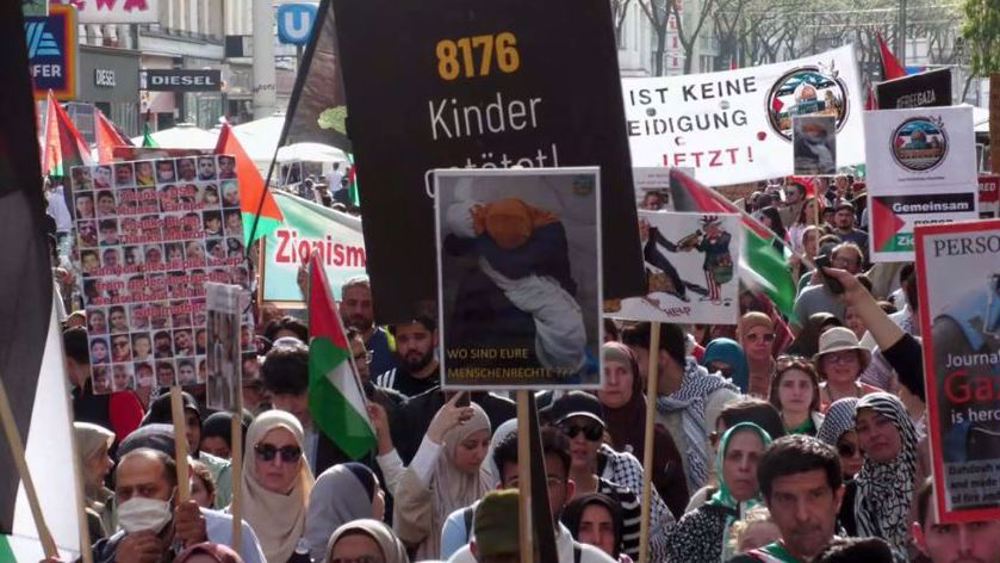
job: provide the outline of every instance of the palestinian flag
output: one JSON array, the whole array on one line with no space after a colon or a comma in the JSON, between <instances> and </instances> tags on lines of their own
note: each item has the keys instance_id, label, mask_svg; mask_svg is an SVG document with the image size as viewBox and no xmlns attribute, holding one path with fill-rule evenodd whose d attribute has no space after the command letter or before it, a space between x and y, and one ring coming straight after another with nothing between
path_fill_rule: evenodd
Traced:
<instances>
[{"instance_id":1,"label":"palestinian flag","mask_svg":"<svg viewBox=\"0 0 1000 563\"><path fill-rule=\"evenodd\" d=\"M889 48L881 34L877 32L876 37L880 53L881 71L883 80L889 80L903 77L907 75L906 70Z\"/></svg>"},{"instance_id":2,"label":"palestinian flag","mask_svg":"<svg viewBox=\"0 0 1000 563\"><path fill-rule=\"evenodd\" d=\"M353 459L358 459L370 452L376 445L375 431L367 415L366 402L340 316L336 307L319 253L314 253L310 261L309 306L309 325L310 343L308 400L310 413L318 428L325 434L347 455Z\"/></svg>"},{"instance_id":3,"label":"palestinian flag","mask_svg":"<svg viewBox=\"0 0 1000 563\"><path fill-rule=\"evenodd\" d=\"M60 330L55 311L50 259L43 221L46 205L43 199L33 97L25 42L10 41L7 54L0 62L0 137L0 239L9 243L0 256L0 317L10 322L0 323L0 373L25 451L24 459L35 486L45 527L36 526L8 441L0 437L0 561L40 561L44 555L38 538L50 535L66 560L75 557L80 545L81 506L76 477L76 458L71 440L71 420ZM1 2L0 7L0 28L6 37L23 37L23 22L19 2Z\"/></svg>"},{"instance_id":4,"label":"palestinian flag","mask_svg":"<svg viewBox=\"0 0 1000 563\"><path fill-rule=\"evenodd\" d=\"M780 312L790 319L795 319L794 308L796 285L789 269L786 254L788 250L783 253L773 246L778 237L758 221L717 192L703 185L676 169L670 169L671 197L675 211L706 213L736 213L741 215L744 234L744 245L740 253L740 270L743 283L761 290L771 299Z\"/></svg>"},{"instance_id":5,"label":"palestinian flag","mask_svg":"<svg viewBox=\"0 0 1000 563\"><path fill-rule=\"evenodd\" d=\"M109 164L114 161L113 154L113 149L117 146L132 146L132 142L122 135L114 124L105 116L103 112L95 108L95 138L98 155L98 164Z\"/></svg>"},{"instance_id":6,"label":"palestinian flag","mask_svg":"<svg viewBox=\"0 0 1000 563\"><path fill-rule=\"evenodd\" d=\"M905 245L901 243L897 233L901 232L907 223L879 198L871 197L870 202L871 207L870 216L870 222L872 226L871 241L871 252L912 251L912 243ZM902 237L906 241L912 241L912 231L909 236Z\"/></svg>"},{"instance_id":7,"label":"palestinian flag","mask_svg":"<svg viewBox=\"0 0 1000 563\"><path fill-rule=\"evenodd\" d=\"M43 174L55 176L68 176L71 168L75 166L92 164L88 144L54 96L51 89L48 94L44 144L43 165Z\"/></svg>"},{"instance_id":8,"label":"palestinian flag","mask_svg":"<svg viewBox=\"0 0 1000 563\"><path fill-rule=\"evenodd\" d=\"M159 148L158 144L152 137L152 131L150 126L151 112L147 110L145 117L143 128L142 144L142 148Z\"/></svg>"},{"instance_id":9,"label":"palestinian flag","mask_svg":"<svg viewBox=\"0 0 1000 563\"><path fill-rule=\"evenodd\" d=\"M356 165L354 162L353 154L349 153L347 155L350 165L350 169L347 176L348 182L348 192L351 203L356 207L360 207L360 199L358 178Z\"/></svg>"},{"instance_id":10,"label":"palestinian flag","mask_svg":"<svg viewBox=\"0 0 1000 563\"><path fill-rule=\"evenodd\" d=\"M236 169L239 185L245 249L249 247L255 240L268 235L276 230L283 220L283 216L273 196L268 190L260 173L237 139L229 123L223 123L215 150L216 154L232 155L236 161Z\"/></svg>"}]
</instances>

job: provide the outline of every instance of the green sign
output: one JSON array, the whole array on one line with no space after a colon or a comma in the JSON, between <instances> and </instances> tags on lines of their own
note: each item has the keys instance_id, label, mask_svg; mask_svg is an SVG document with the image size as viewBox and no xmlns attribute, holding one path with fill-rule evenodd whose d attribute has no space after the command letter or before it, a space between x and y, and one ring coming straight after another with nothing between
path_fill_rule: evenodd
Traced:
<instances>
[{"instance_id":1,"label":"green sign","mask_svg":"<svg viewBox=\"0 0 1000 563\"><path fill-rule=\"evenodd\" d=\"M303 296L297 284L298 270L314 251L318 251L324 264L334 297L339 300L342 285L347 279L366 273L366 255L360 219L348 214L337 212L308 200L280 191L274 191L275 199L284 217L284 222L275 232L265 238L263 276L263 301L293 306L303 302Z\"/></svg>"}]
</instances>

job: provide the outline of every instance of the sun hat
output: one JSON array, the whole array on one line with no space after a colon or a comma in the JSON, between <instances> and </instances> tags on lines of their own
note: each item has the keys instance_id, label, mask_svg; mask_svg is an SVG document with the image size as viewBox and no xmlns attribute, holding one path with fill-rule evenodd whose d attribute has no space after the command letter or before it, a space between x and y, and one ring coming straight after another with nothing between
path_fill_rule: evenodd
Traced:
<instances>
[{"instance_id":1,"label":"sun hat","mask_svg":"<svg viewBox=\"0 0 1000 563\"><path fill-rule=\"evenodd\" d=\"M848 350L857 350L861 355L861 371L867 368L871 361L871 352L866 347L861 346L857 337L851 329L844 327L831 327L822 333L819 339L819 350L813 357L813 362L819 367L822 357L827 354Z\"/></svg>"}]
</instances>

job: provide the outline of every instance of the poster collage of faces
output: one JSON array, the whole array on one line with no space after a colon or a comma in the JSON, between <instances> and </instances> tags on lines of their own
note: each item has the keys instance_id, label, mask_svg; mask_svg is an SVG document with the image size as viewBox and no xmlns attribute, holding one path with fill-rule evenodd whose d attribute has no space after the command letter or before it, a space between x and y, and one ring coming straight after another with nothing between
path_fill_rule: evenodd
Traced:
<instances>
[{"instance_id":1,"label":"poster collage of faces","mask_svg":"<svg viewBox=\"0 0 1000 563\"><path fill-rule=\"evenodd\" d=\"M87 316L93 387L95 394L145 387L204 384L206 375L206 334L205 283L210 281L250 288L250 274L246 263L235 161L232 156L194 156L75 167L71 170L72 204L77 237L81 289Z\"/></svg>"}]
</instances>

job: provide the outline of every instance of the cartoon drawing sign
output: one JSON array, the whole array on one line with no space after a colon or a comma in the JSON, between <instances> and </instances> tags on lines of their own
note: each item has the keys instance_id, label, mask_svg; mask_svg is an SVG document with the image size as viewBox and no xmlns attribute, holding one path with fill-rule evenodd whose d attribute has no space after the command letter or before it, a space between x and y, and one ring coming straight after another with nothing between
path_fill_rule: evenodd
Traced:
<instances>
[{"instance_id":1,"label":"cartoon drawing sign","mask_svg":"<svg viewBox=\"0 0 1000 563\"><path fill-rule=\"evenodd\" d=\"M927 415L938 513L943 523L1000 519L1000 435L996 432L1000 413L1000 397L995 383L1000 373L1000 263L995 259L1000 253L1000 219L927 226L916 228L916 264L921 301L920 324L923 341L925 385L927 400Z\"/></svg>"},{"instance_id":2,"label":"cartoon drawing sign","mask_svg":"<svg viewBox=\"0 0 1000 563\"><path fill-rule=\"evenodd\" d=\"M793 174L793 118L803 116L823 116L833 118L841 148L837 159L842 166L864 163L864 146L860 92L853 47L847 46L803 59L737 70L705 74L648 78L629 78L622 81L633 166L693 167L700 182L712 186L747 182Z\"/></svg>"},{"instance_id":3,"label":"cartoon drawing sign","mask_svg":"<svg viewBox=\"0 0 1000 563\"><path fill-rule=\"evenodd\" d=\"M736 324L738 315L738 253L742 243L742 233L739 216L734 214L704 214L639 210L639 230L646 270L647 296L605 302L605 314L611 317L627 320L686 323Z\"/></svg>"}]
</instances>

